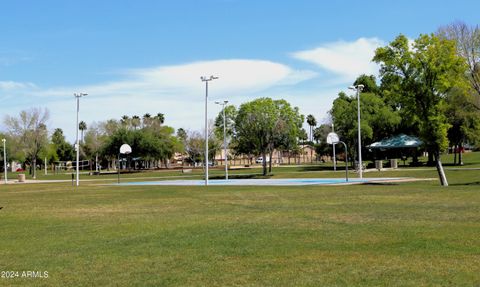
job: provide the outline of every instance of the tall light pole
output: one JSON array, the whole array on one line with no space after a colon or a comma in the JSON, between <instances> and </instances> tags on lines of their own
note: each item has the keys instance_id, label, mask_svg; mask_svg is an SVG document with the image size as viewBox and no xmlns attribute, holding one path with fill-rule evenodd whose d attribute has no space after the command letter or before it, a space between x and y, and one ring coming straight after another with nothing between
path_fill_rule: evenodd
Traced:
<instances>
[{"instance_id":1,"label":"tall light pole","mask_svg":"<svg viewBox=\"0 0 480 287\"><path fill-rule=\"evenodd\" d=\"M6 138L2 139L3 145L3 149L4 165L4 179L6 185L8 181L7 176L7 168L6 151L6 139L4 139Z\"/></svg>"},{"instance_id":2,"label":"tall light pole","mask_svg":"<svg viewBox=\"0 0 480 287\"><path fill-rule=\"evenodd\" d=\"M333 149L333 159L334 171L336 171L336 155L335 144L336 144L335 141L332 145ZM332 123L332 130L333 134L335 132L334 129L334 123Z\"/></svg>"},{"instance_id":3,"label":"tall light pole","mask_svg":"<svg viewBox=\"0 0 480 287\"><path fill-rule=\"evenodd\" d=\"M76 141L75 145L76 153L76 186L79 186L79 100L80 98L85 96L89 94L83 93L74 93L74 95L76 99L76 108L77 106L76 115Z\"/></svg>"},{"instance_id":4,"label":"tall light pole","mask_svg":"<svg viewBox=\"0 0 480 287\"><path fill-rule=\"evenodd\" d=\"M228 103L228 101L226 100L222 102L216 102L214 103L222 106L223 120L223 133L224 147L225 165L225 179L228 180L228 159L227 152L226 133L226 120L225 107Z\"/></svg>"},{"instance_id":5,"label":"tall light pole","mask_svg":"<svg viewBox=\"0 0 480 287\"><path fill-rule=\"evenodd\" d=\"M209 168L208 163L208 82L213 80L218 79L218 77L212 76L208 77L202 76L201 79L202 82L205 82L205 89L206 87L205 93L206 91L205 98L205 185L208 186L208 176L209 178L208 171Z\"/></svg>"},{"instance_id":6,"label":"tall light pole","mask_svg":"<svg viewBox=\"0 0 480 287\"><path fill-rule=\"evenodd\" d=\"M363 178L362 160L361 145L361 134L360 113L360 93L363 89L365 85L360 84L356 86L351 86L348 88L356 91L357 99L357 105L358 125L358 157L359 177Z\"/></svg>"}]
</instances>

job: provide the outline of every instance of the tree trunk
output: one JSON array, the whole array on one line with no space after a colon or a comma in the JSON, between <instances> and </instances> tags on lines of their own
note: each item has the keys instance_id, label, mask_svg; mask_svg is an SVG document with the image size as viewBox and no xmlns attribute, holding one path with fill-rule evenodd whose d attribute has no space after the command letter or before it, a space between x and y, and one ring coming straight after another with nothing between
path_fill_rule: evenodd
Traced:
<instances>
[{"instance_id":1,"label":"tree trunk","mask_svg":"<svg viewBox=\"0 0 480 287\"><path fill-rule=\"evenodd\" d=\"M459 146L455 145L453 146L454 152L454 157L453 164L456 165L457 163L457 147Z\"/></svg>"},{"instance_id":2,"label":"tree trunk","mask_svg":"<svg viewBox=\"0 0 480 287\"><path fill-rule=\"evenodd\" d=\"M304 150L305 146L305 142L303 142L303 146L301 150L301 156L300 163L305 163L305 148Z\"/></svg>"},{"instance_id":3,"label":"tree trunk","mask_svg":"<svg viewBox=\"0 0 480 287\"><path fill-rule=\"evenodd\" d=\"M444 186L448 186L448 182L442 165L440 156L439 152L436 152L435 154L436 166L440 181L441 185Z\"/></svg>"},{"instance_id":4,"label":"tree trunk","mask_svg":"<svg viewBox=\"0 0 480 287\"><path fill-rule=\"evenodd\" d=\"M429 166L433 166L435 164L434 157L434 152L431 150L427 150L428 154L428 158L427 165Z\"/></svg>"},{"instance_id":5,"label":"tree trunk","mask_svg":"<svg viewBox=\"0 0 480 287\"><path fill-rule=\"evenodd\" d=\"M458 159L458 164L462 166L464 164L463 161L463 154L462 156L463 150L463 142L459 142L461 143L458 146L458 157L459 161Z\"/></svg>"},{"instance_id":6,"label":"tree trunk","mask_svg":"<svg viewBox=\"0 0 480 287\"><path fill-rule=\"evenodd\" d=\"M270 152L269 155L270 160L269 163L269 173L272 173L272 153L274 152Z\"/></svg>"},{"instance_id":7,"label":"tree trunk","mask_svg":"<svg viewBox=\"0 0 480 287\"><path fill-rule=\"evenodd\" d=\"M36 158L33 158L32 163L33 161L33 174L32 178L35 179L36 179Z\"/></svg>"},{"instance_id":8,"label":"tree trunk","mask_svg":"<svg viewBox=\"0 0 480 287\"><path fill-rule=\"evenodd\" d=\"M98 172L98 153L96 153L95 156L95 171Z\"/></svg>"},{"instance_id":9,"label":"tree trunk","mask_svg":"<svg viewBox=\"0 0 480 287\"><path fill-rule=\"evenodd\" d=\"M266 176L267 174L266 156L266 153L264 152L262 152L262 156L263 162L262 161L263 172L263 176Z\"/></svg>"}]
</instances>

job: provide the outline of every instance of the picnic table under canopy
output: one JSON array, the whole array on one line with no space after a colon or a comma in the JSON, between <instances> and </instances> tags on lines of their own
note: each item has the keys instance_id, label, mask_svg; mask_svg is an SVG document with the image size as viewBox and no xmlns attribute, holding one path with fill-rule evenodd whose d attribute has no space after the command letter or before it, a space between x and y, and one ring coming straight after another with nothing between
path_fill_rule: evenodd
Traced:
<instances>
[{"instance_id":1,"label":"picnic table under canopy","mask_svg":"<svg viewBox=\"0 0 480 287\"><path fill-rule=\"evenodd\" d=\"M423 146L423 142L419 138L403 134L401 134L373 143L367 146L368 150L373 153L373 158L377 160L388 159L392 159L399 158L405 161L407 157L412 157L414 162L418 161L419 148Z\"/></svg>"}]
</instances>

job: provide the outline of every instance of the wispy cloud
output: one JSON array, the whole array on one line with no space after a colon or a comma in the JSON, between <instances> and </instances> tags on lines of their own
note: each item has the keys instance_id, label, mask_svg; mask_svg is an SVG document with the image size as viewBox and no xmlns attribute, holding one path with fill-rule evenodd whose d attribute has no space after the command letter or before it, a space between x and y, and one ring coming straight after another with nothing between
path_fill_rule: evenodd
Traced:
<instances>
[{"instance_id":1,"label":"wispy cloud","mask_svg":"<svg viewBox=\"0 0 480 287\"><path fill-rule=\"evenodd\" d=\"M71 87L58 87L43 89L29 83L1 82L0 89L4 89L8 93L3 93L3 97L20 99L15 104L12 99L8 110L0 107L0 111L11 113L35 105L45 105L51 110L51 125L62 128L71 139L76 128L72 125L75 112L73 97L73 92L85 92L90 95L81 101L81 118L88 122L117 118L123 115L142 115L147 112L153 114L160 112L166 113L167 124L177 127L196 129L201 128L204 100L204 83L200 81L200 76L216 75L220 79L211 83L210 96L212 102L216 99L228 99L233 103L239 104L246 95L252 98L260 96L264 92L276 87L292 86L316 76L315 72L304 70L296 70L286 65L270 61L245 59L229 59L223 60L196 62L177 65L122 71L122 79L94 85ZM210 117L218 112L212 106Z\"/></svg>"},{"instance_id":2,"label":"wispy cloud","mask_svg":"<svg viewBox=\"0 0 480 287\"><path fill-rule=\"evenodd\" d=\"M161 95L177 97L183 97L196 96L202 84L199 77L215 75L220 78L214 85L217 94L228 94L230 97L247 93L255 93L277 85L293 85L316 76L316 72L305 70L295 70L285 65L269 61L259 60L229 59L223 60L196 62L171 66L163 66L143 69L127 70L122 72L123 79L95 85L76 87L64 87L49 89L36 93L40 96L62 96L76 90L84 90L91 94L103 97L125 95Z\"/></svg>"},{"instance_id":3,"label":"wispy cloud","mask_svg":"<svg viewBox=\"0 0 480 287\"><path fill-rule=\"evenodd\" d=\"M37 87L32 83L26 83L11 81L0 81L0 90L3 91L8 91L22 89L33 89Z\"/></svg>"},{"instance_id":4,"label":"wispy cloud","mask_svg":"<svg viewBox=\"0 0 480 287\"><path fill-rule=\"evenodd\" d=\"M358 40L350 42L344 41L340 41L324 44L316 48L310 50L298 51L291 54L294 58L312 63L318 66L322 69L335 74L339 80L348 82L352 81L361 74L372 74L376 75L378 72L378 66L371 61L374 55L375 49L383 45L383 41L377 38L359 38Z\"/></svg>"}]
</instances>

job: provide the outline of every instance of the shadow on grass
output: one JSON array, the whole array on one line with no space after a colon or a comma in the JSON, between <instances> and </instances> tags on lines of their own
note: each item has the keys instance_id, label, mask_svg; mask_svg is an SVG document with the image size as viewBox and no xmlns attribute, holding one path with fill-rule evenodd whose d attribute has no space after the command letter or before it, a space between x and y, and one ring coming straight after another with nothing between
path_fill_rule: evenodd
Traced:
<instances>
[{"instance_id":1,"label":"shadow on grass","mask_svg":"<svg viewBox=\"0 0 480 287\"><path fill-rule=\"evenodd\" d=\"M306 167L302 167L298 170L303 171L332 171L334 170L333 166L304 166ZM337 165L337 169L339 168Z\"/></svg>"},{"instance_id":2,"label":"shadow on grass","mask_svg":"<svg viewBox=\"0 0 480 287\"><path fill-rule=\"evenodd\" d=\"M459 183L449 184L452 186L471 186L480 185L480 181L476 181L476 182Z\"/></svg>"},{"instance_id":3,"label":"shadow on grass","mask_svg":"<svg viewBox=\"0 0 480 287\"><path fill-rule=\"evenodd\" d=\"M442 160L442 165L446 167L458 167L458 168L470 166L478 166L478 162L465 162L461 165L450 163L444 163Z\"/></svg>"}]
</instances>

